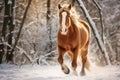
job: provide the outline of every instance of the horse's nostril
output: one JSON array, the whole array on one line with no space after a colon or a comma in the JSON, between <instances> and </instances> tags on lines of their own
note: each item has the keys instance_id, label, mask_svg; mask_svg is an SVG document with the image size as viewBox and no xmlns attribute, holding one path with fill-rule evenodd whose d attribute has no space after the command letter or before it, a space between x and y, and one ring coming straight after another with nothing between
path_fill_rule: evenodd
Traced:
<instances>
[{"instance_id":1,"label":"horse's nostril","mask_svg":"<svg viewBox=\"0 0 120 80\"><path fill-rule=\"evenodd\" d=\"M67 30L68 29L65 29L65 33Z\"/></svg>"}]
</instances>

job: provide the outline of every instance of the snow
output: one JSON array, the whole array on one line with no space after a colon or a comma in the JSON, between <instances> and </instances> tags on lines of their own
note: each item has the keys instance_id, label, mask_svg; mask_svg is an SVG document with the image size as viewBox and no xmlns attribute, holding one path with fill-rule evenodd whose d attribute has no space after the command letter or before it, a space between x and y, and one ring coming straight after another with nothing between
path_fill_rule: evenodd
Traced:
<instances>
[{"instance_id":1,"label":"snow","mask_svg":"<svg viewBox=\"0 0 120 80\"><path fill-rule=\"evenodd\" d=\"M120 66L108 66L102 67L92 66L92 70L91 71L86 73L86 76L76 76L72 74L72 70L71 73L67 75L62 72L59 65L44 66L38 65L25 65L19 66L8 64L0 64L0 80L120 80ZM80 70L79 68L78 70Z\"/></svg>"}]
</instances>

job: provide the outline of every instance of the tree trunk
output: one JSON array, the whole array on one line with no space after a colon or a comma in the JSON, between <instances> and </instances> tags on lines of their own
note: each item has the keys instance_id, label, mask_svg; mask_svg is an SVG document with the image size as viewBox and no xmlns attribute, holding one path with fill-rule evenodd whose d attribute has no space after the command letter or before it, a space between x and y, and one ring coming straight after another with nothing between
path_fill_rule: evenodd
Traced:
<instances>
[{"instance_id":1,"label":"tree trunk","mask_svg":"<svg viewBox=\"0 0 120 80\"><path fill-rule=\"evenodd\" d=\"M0 43L0 63L1 65L4 53L4 44Z\"/></svg>"},{"instance_id":2,"label":"tree trunk","mask_svg":"<svg viewBox=\"0 0 120 80\"><path fill-rule=\"evenodd\" d=\"M1 14L1 10L3 9L3 1L0 1L0 12Z\"/></svg>"},{"instance_id":3,"label":"tree trunk","mask_svg":"<svg viewBox=\"0 0 120 80\"><path fill-rule=\"evenodd\" d=\"M106 49L102 41L97 29L94 22L93 21L90 16L82 1L81 0L77 0L77 2L82 10L91 28L97 42L100 49L103 54L106 64L109 65L111 64L109 58L108 53L107 55Z\"/></svg>"},{"instance_id":4,"label":"tree trunk","mask_svg":"<svg viewBox=\"0 0 120 80\"><path fill-rule=\"evenodd\" d=\"M8 5L8 0L4 0L5 7L4 18L2 30L2 36L4 39L5 41L6 32L9 19L10 9L10 5Z\"/></svg>"},{"instance_id":5,"label":"tree trunk","mask_svg":"<svg viewBox=\"0 0 120 80\"><path fill-rule=\"evenodd\" d=\"M9 10L10 10L9 13L9 20L8 25L9 29L8 40L8 44L12 46L12 41L13 33L15 25L14 18L15 13L14 12L15 8L14 10L15 4L15 0L8 0ZM11 54L11 49L8 45L7 47L7 52L6 56L7 62L12 61L13 57L13 54Z\"/></svg>"},{"instance_id":6,"label":"tree trunk","mask_svg":"<svg viewBox=\"0 0 120 80\"><path fill-rule=\"evenodd\" d=\"M5 7L4 18L3 24L2 33L3 40L7 41L5 40L7 40L6 36L7 38L6 34L7 28L9 28L8 39L8 44L11 45L12 45L12 39L13 35L12 31L14 30L14 26L13 21L14 20L13 17L14 14L13 13L14 6L15 0L4 0ZM9 60L10 62L13 56L13 54L10 54L10 47L7 47L6 59L8 63Z\"/></svg>"},{"instance_id":7,"label":"tree trunk","mask_svg":"<svg viewBox=\"0 0 120 80\"><path fill-rule=\"evenodd\" d=\"M116 60L120 62L120 43L116 43Z\"/></svg>"},{"instance_id":8,"label":"tree trunk","mask_svg":"<svg viewBox=\"0 0 120 80\"><path fill-rule=\"evenodd\" d=\"M51 33L51 18L50 5L50 0L47 0L47 11L46 16L47 22L47 26L49 38L49 47L50 51L49 49L50 52L52 48L52 44Z\"/></svg>"}]
</instances>

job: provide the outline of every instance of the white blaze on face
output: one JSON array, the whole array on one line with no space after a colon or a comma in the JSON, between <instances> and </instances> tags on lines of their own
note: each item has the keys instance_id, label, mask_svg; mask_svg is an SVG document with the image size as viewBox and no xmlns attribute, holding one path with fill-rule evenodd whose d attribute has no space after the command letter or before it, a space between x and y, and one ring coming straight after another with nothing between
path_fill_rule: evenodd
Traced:
<instances>
[{"instance_id":1,"label":"white blaze on face","mask_svg":"<svg viewBox=\"0 0 120 80\"><path fill-rule=\"evenodd\" d=\"M63 12L62 15L62 25L61 34L66 35L67 33L66 29L67 29L66 25L65 25L67 13L65 12Z\"/></svg>"}]
</instances>

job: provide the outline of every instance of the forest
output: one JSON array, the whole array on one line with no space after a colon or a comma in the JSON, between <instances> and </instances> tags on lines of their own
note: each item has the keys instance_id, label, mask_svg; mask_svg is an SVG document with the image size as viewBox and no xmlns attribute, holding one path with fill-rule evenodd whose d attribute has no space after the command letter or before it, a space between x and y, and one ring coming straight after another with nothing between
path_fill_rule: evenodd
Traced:
<instances>
[{"instance_id":1,"label":"forest","mask_svg":"<svg viewBox=\"0 0 120 80\"><path fill-rule=\"evenodd\" d=\"M58 4L71 4L72 6L80 17L79 18L87 22L89 25L91 29L91 38L88 52L91 63L97 66L104 66L104 67L109 65L114 66L120 66L120 0L0 0L0 67L3 66L7 66L5 70L10 67L11 68L17 66L33 65L42 66L54 66L57 68L59 68L55 66L59 64L57 60L58 56L57 45L57 34L59 23L58 8ZM63 78L60 79L58 78L54 79L51 79L52 80L64 80ZM50 80L50 79L38 78L35 80L39 79L46 80ZM118 79L116 78L116 80L118 80L120 77L120 73L118 72ZM0 79L4 80L8 78L2 78L0 75ZM66 60L69 60L67 56L65 56ZM106 80L112 80L107 77ZM91 80L98 80L96 79L92 78ZM64 79L69 79L68 76ZM14 80L18 80L20 79L15 79L11 78ZM0 74L2 74L2 71L0 71ZM83 80L86 80L84 76ZM73 78L73 76L71 80L75 79ZM26 80L28 79L24 79L22 80ZM89 80L88 77L86 78ZM34 80L35 78L33 79L30 80ZM37 69L39 69L38 66ZM53 67L51 68L54 69Z\"/></svg>"}]
</instances>

